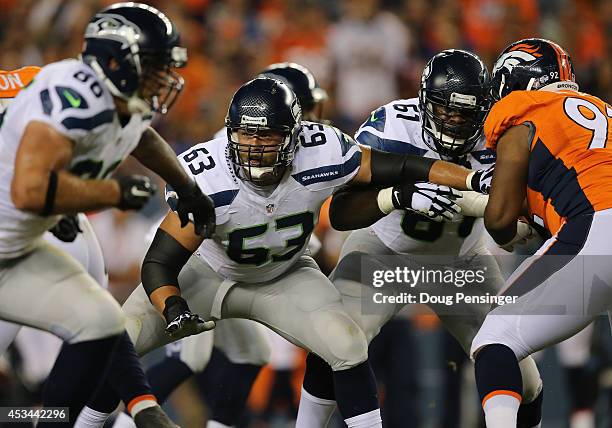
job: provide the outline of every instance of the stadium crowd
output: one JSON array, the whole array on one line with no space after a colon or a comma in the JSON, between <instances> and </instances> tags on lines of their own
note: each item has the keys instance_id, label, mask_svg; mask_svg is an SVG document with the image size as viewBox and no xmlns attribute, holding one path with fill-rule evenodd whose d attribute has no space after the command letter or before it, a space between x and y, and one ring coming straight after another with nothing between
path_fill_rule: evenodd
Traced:
<instances>
[{"instance_id":1,"label":"stadium crowd","mask_svg":"<svg viewBox=\"0 0 612 428\"><path fill-rule=\"evenodd\" d=\"M453 47L475 51L490 68L499 52L511 41L532 36L554 39L571 53L582 89L605 100L612 100L612 2L604 0L176 0L147 0L169 16L181 32L183 46L188 49L189 63L181 72L187 85L172 111L155 123L155 127L172 145L177 153L208 139L223 126L229 100L238 87L272 63L290 61L307 66L330 96L321 115L351 135L375 108L394 99L415 97L424 65L436 52ZM381 381L394 383L410 400L412 419L428 427L452 427L459 407L457 396L465 356L439 328L435 317L425 311L406 315L388 326L389 336L382 335L372 344L390 358L374 360ZM26 65L42 65L79 54L83 31L92 13L113 1L81 0L0 0L0 69L9 70ZM148 245L146 232L166 210L162 196L142 212L107 211L90 216L103 248L113 295L122 303L140 281L140 264ZM250 415L246 416L245 427L287 426L295 418L304 354L278 337L273 337L273 361L257 381L250 400ZM25 332L0 363L0 405L35 403L39 387L53 361L41 362L39 356L53 353L54 343L45 348L44 341L33 332ZM597 375L591 388L601 392L588 403L611 422L612 378L610 341L597 326L587 367ZM170 406L182 426L202 426L206 410L199 397L198 386L210 380L206 371L196 381L187 384L172 396ZM327 274L334 268L345 234L332 230L323 213L317 234L323 244L317 260ZM569 403L571 394L564 393L562 382L554 383L544 409L552 422L542 427L561 427L554 422L566 420L569 406L555 406L556 396ZM463 417L465 427L476 426L479 412L472 384L466 387L473 398L463 399L468 415ZM543 378L560 372L553 354L543 356ZM138 172L142 168L134 162L120 167L122 171ZM412 376L396 376L393 365L412 371ZM394 339L406 333L406 342Z\"/></svg>"}]
</instances>

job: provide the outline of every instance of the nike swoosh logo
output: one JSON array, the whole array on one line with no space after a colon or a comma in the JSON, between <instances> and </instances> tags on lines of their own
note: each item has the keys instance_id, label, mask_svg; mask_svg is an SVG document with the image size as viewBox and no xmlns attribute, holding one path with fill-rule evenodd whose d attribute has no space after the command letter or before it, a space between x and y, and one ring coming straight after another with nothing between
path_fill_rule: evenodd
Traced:
<instances>
[{"instance_id":1,"label":"nike swoosh logo","mask_svg":"<svg viewBox=\"0 0 612 428\"><path fill-rule=\"evenodd\" d=\"M65 90L63 92L64 97L69 101L69 102L73 108L78 108L81 104L81 99L79 98L75 98L69 91Z\"/></svg>"},{"instance_id":2,"label":"nike swoosh logo","mask_svg":"<svg viewBox=\"0 0 612 428\"><path fill-rule=\"evenodd\" d=\"M393 193L395 199L399 206L400 201L399 198L399 191L397 190L396 189Z\"/></svg>"}]
</instances>

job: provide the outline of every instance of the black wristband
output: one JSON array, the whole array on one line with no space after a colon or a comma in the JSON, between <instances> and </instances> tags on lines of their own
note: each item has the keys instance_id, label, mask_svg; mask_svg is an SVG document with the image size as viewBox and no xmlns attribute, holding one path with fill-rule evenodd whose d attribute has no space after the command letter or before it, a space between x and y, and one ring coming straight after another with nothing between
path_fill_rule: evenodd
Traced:
<instances>
[{"instance_id":1,"label":"black wristband","mask_svg":"<svg viewBox=\"0 0 612 428\"><path fill-rule=\"evenodd\" d=\"M181 297L181 296L175 295L167 297L164 303L164 307L163 314L165 319L168 324L175 319L183 313L190 310L189 309L188 305L184 298Z\"/></svg>"},{"instance_id":2,"label":"black wristband","mask_svg":"<svg viewBox=\"0 0 612 428\"><path fill-rule=\"evenodd\" d=\"M49 174L49 180L46 194L44 207L40 213L41 216L46 216L50 215L53 211L55 200L56 195L58 178L56 170L52 170Z\"/></svg>"},{"instance_id":3,"label":"black wristband","mask_svg":"<svg viewBox=\"0 0 612 428\"><path fill-rule=\"evenodd\" d=\"M429 172L436 159L426 158L414 155L400 155L386 152L374 149L371 149L371 184L377 186L386 187L408 181L428 181L429 177Z\"/></svg>"},{"instance_id":4,"label":"black wristband","mask_svg":"<svg viewBox=\"0 0 612 428\"><path fill-rule=\"evenodd\" d=\"M166 285L171 285L179 288L178 275L185 264L191 256L193 254L184 247L169 234L161 229L158 229L151 245L143 261L141 272L141 278L143 286L148 296L156 289Z\"/></svg>"}]
</instances>

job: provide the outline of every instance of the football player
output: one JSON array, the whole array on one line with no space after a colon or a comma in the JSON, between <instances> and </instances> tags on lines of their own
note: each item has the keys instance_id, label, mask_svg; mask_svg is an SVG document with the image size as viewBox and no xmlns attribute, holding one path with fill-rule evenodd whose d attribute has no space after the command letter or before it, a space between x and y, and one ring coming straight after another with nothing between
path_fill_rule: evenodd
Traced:
<instances>
[{"instance_id":1,"label":"football player","mask_svg":"<svg viewBox=\"0 0 612 428\"><path fill-rule=\"evenodd\" d=\"M192 336L165 346L167 357L147 371L147 376L158 399L164 401L174 389L195 373L202 372L205 368L224 380L206 394L213 398L209 404L210 416L207 427L211 428L236 425L242 416L251 387L261 368L269 362L270 352L265 326L250 320L232 319L218 322L214 331ZM328 98L326 91L320 87L313 74L304 66L294 63L285 62L268 65L259 75L281 80L295 93L302 110L304 120L319 122L323 104ZM228 130L224 127L216 133L214 138L225 138ZM222 351L227 357L227 364L224 358L211 358L212 353ZM209 361L213 361L217 366L209 366ZM308 248L312 247L313 234Z\"/></svg>"},{"instance_id":2,"label":"football player","mask_svg":"<svg viewBox=\"0 0 612 428\"><path fill-rule=\"evenodd\" d=\"M511 44L498 57L493 70L491 90L495 103L485 123L487 146L496 151L497 161L485 217L485 227L498 244L505 244L517 233L517 219L526 212L528 219L551 236L533 256L525 261L507 280L500 295L519 296L515 303L498 307L489 313L471 345L471 355L475 360L476 380L488 428L516 428L517 410L523 398L519 363L536 351L563 340L589 325L594 318L612 307L612 266L609 261L612 249L609 231L612 226L612 153L609 147L612 107L599 98L578 91L572 63L567 52L556 43L542 39L524 39Z\"/></svg>"},{"instance_id":3,"label":"football player","mask_svg":"<svg viewBox=\"0 0 612 428\"><path fill-rule=\"evenodd\" d=\"M487 241L482 220L472 216L482 214L487 199L458 200L466 215L454 222L440 222L452 218L455 213L434 211L426 213L403 209L407 197L415 205L417 200L430 201L438 188L430 183L418 183L410 187L397 185L391 189L347 187L335 193L330 209L331 226L341 230L357 229L345 240L338 265L330 277L342 296L343 304L351 316L363 330L369 343L378 333L382 326L408 303L382 304L368 312L367 305L381 289L361 283L362 256L370 256L377 269L392 270L404 262L414 270L424 268L439 269L450 266L454 269L487 272L484 283L463 287L461 291L472 296L495 295L502 284L501 274L486 246ZM489 73L479 57L467 51L450 49L443 51L432 58L424 69L418 98L396 100L375 110L356 133L356 140L365 146L398 154L409 153L429 159L444 159L456 164L476 168L489 168L495 161L494 153L486 149L483 134L483 123L489 111ZM335 406L330 369L320 358L310 354L307 359L307 366L298 416L298 427L321 426L326 424ZM438 315L444 326L458 341L466 353L491 304L455 304L450 305L442 303L429 305ZM522 371L525 376L524 406L521 427L534 427L540 422L541 392L542 386L535 362L530 358L523 362ZM423 283L412 284L411 294L439 292L439 296L454 295L457 289L446 292L432 289L440 286ZM394 203L389 206L384 203L387 192L394 194Z\"/></svg>"},{"instance_id":4,"label":"football player","mask_svg":"<svg viewBox=\"0 0 612 428\"><path fill-rule=\"evenodd\" d=\"M368 365L366 339L360 329L345 313L338 293L309 256L304 253L323 201L341 184L377 183L382 186L428 179L460 188L485 188L484 171L472 171L453 164L406 155L400 156L360 147L349 137L333 127L301 120L301 109L294 93L280 80L261 77L246 83L235 93L228 111L226 136L195 146L178 157L184 167L215 202L217 230L213 239L204 240L190 229L181 228L187 221L171 211L163 221L143 262L142 283L124 304L129 332L139 353L146 353L173 340L197 333L205 328L203 319L247 318L266 325L294 343L319 355L333 367L339 408L349 426L381 427L375 383ZM175 192L169 188L166 195L170 206L176 208ZM453 210L452 198L440 201ZM191 312L188 302L196 309Z\"/></svg>"},{"instance_id":5,"label":"football player","mask_svg":"<svg viewBox=\"0 0 612 428\"><path fill-rule=\"evenodd\" d=\"M78 261L95 281L105 289L108 284L108 278L104 264L102 250L92 227L86 215L80 213L76 215L64 215L50 231L44 234L44 240L63 250ZM111 382L119 382L130 391L125 395L129 401L125 402L126 409L132 409L132 406L143 398L157 397L152 393L129 338L125 334L121 339L114 354L109 371ZM0 71L0 75L5 77L6 81L10 82L6 90L0 90L0 113L1 115L20 90L29 85L40 70L40 67L28 66L12 71ZM91 427L94 422L99 423L100 427L113 410L102 407L95 408L95 404L90 402L81 412L75 426L84 426ZM0 320L0 354L2 354L14 340L22 326ZM143 416L153 413L164 413L158 406L154 406L149 410L138 414L138 421L141 426ZM159 424L165 417L158 414ZM167 425L172 423L166 420Z\"/></svg>"},{"instance_id":6,"label":"football player","mask_svg":"<svg viewBox=\"0 0 612 428\"><path fill-rule=\"evenodd\" d=\"M22 89L2 116L0 132L0 301L0 318L19 324L25 324L51 332L65 341L45 388L43 402L44 406L69 406L71 424L97 387L118 342L130 342L124 330L124 318L119 306L74 259L61 250L41 240L45 231L57 223L61 214L113 207L124 209L140 209L156 190L146 177L134 176L111 179L105 178L130 154L177 187L181 216L192 215L198 232L209 235L214 227L213 204L179 165L170 146L149 126L153 114L166 112L182 88L182 79L171 69L185 65L186 53L179 45L178 32L165 15L150 6L136 3L122 3L110 6L94 16L86 28L84 49L81 58L65 60L45 66L27 88ZM133 415L149 415L144 424L170 425L150 394L135 393L123 383L111 381L123 375L111 371L108 388L113 388L130 407ZM140 388L149 389L143 377Z\"/></svg>"}]
</instances>

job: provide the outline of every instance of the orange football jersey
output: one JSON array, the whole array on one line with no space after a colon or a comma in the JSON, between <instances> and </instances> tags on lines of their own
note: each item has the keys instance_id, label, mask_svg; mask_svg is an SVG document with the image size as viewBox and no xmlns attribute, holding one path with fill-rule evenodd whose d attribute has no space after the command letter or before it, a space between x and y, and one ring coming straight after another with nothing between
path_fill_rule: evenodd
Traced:
<instances>
[{"instance_id":1,"label":"orange football jersey","mask_svg":"<svg viewBox=\"0 0 612 428\"><path fill-rule=\"evenodd\" d=\"M494 149L499 139L508 128L527 122L531 123L535 131L530 146L527 198L531 218L535 223L545 227L554 235L567 217L612 208L612 144L611 140L612 124L612 109L609 104L594 96L569 90L556 91L514 91L495 104L485 122L485 133L488 147Z\"/></svg>"},{"instance_id":2,"label":"orange football jersey","mask_svg":"<svg viewBox=\"0 0 612 428\"><path fill-rule=\"evenodd\" d=\"M0 70L0 98L14 98L20 90L26 86L33 80L35 75L40 71L41 67L31 66L27 66L16 70L10 71L6 71Z\"/></svg>"}]
</instances>

